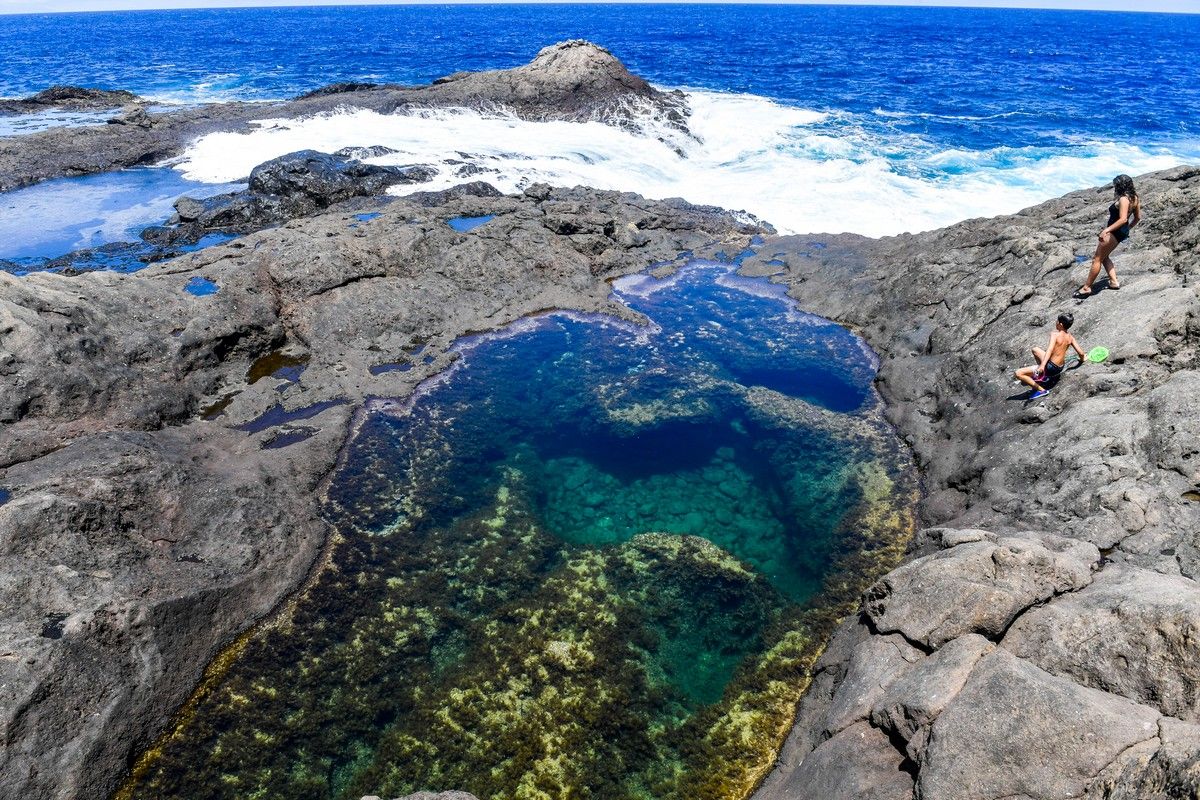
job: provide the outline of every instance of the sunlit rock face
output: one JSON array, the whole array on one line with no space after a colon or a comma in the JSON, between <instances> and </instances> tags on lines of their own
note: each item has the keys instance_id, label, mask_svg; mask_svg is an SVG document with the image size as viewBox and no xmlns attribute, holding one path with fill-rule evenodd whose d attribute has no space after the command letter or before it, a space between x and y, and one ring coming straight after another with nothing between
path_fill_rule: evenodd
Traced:
<instances>
[{"instance_id":1,"label":"sunlit rock face","mask_svg":"<svg viewBox=\"0 0 1200 800\"><path fill-rule=\"evenodd\" d=\"M745 796L769 769L829 628L868 583L896 562L911 531L914 484L905 454L883 421L872 387L873 357L850 332L797 310L769 283L737 278L729 265L707 264L662 279L644 276L617 282L617 296L649 321L647 325L554 313L460 344L457 364L404 400L375 400L364 409L328 490L326 512L338 532L324 569L279 620L232 648L184 712L174 733L143 759L124 795L130 797L225 797L354 798L454 786L487 798Z\"/></svg>"}]
</instances>

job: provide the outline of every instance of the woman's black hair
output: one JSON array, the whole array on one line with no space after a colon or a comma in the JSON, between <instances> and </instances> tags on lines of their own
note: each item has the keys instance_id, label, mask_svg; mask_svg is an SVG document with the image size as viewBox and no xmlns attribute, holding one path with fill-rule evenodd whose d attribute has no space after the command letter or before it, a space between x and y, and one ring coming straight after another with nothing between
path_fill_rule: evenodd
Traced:
<instances>
[{"instance_id":1,"label":"woman's black hair","mask_svg":"<svg viewBox=\"0 0 1200 800\"><path fill-rule=\"evenodd\" d=\"M1113 179L1113 184L1115 191L1118 196L1124 196L1133 199L1137 198L1137 195L1132 178L1128 175L1122 174Z\"/></svg>"}]
</instances>

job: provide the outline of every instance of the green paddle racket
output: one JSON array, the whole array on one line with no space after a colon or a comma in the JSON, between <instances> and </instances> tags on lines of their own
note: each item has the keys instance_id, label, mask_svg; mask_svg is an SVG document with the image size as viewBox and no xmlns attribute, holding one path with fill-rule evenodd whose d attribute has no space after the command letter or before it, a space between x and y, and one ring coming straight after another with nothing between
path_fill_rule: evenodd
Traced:
<instances>
[{"instance_id":1,"label":"green paddle racket","mask_svg":"<svg viewBox=\"0 0 1200 800\"><path fill-rule=\"evenodd\" d=\"M1102 346L1098 346L1093 348L1087 353L1086 360L1095 363L1100 363L1107 359L1109 355L1108 349Z\"/></svg>"}]
</instances>

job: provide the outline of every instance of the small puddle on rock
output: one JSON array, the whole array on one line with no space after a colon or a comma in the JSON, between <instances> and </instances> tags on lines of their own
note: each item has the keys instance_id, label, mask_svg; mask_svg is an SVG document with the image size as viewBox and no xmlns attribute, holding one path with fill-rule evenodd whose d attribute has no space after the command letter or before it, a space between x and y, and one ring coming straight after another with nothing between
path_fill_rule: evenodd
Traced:
<instances>
[{"instance_id":1,"label":"small puddle on rock","mask_svg":"<svg viewBox=\"0 0 1200 800\"><path fill-rule=\"evenodd\" d=\"M251 385L266 377L272 377L292 383L298 382L309 362L309 356L305 354L299 356L286 353L282 350L276 350L256 360L250 367L246 376L247 383Z\"/></svg>"},{"instance_id":2,"label":"small puddle on rock","mask_svg":"<svg viewBox=\"0 0 1200 800\"><path fill-rule=\"evenodd\" d=\"M378 375L390 372L406 372L412 370L413 364L409 362L390 362L372 366L368 368L369 373L373 375Z\"/></svg>"},{"instance_id":3,"label":"small puddle on rock","mask_svg":"<svg viewBox=\"0 0 1200 800\"><path fill-rule=\"evenodd\" d=\"M466 216L453 218L447 221L448 225L457 232L464 233L479 227L494 219L494 215L484 215L486 216L468 217Z\"/></svg>"},{"instance_id":4,"label":"small puddle on rock","mask_svg":"<svg viewBox=\"0 0 1200 800\"><path fill-rule=\"evenodd\" d=\"M318 429L309 427L298 427L281 433L263 443L262 449L277 449L286 447L306 440L318 433Z\"/></svg>"},{"instance_id":5,"label":"small puddle on rock","mask_svg":"<svg viewBox=\"0 0 1200 800\"><path fill-rule=\"evenodd\" d=\"M216 294L219 290L219 286L210 280L199 276L194 276L184 286L185 291L194 296L201 297Z\"/></svg>"},{"instance_id":6,"label":"small puddle on rock","mask_svg":"<svg viewBox=\"0 0 1200 800\"><path fill-rule=\"evenodd\" d=\"M236 396L240 394L240 390L226 394L215 402L201 409L200 414L201 419L206 420L213 420L223 415Z\"/></svg>"},{"instance_id":7,"label":"small puddle on rock","mask_svg":"<svg viewBox=\"0 0 1200 800\"><path fill-rule=\"evenodd\" d=\"M401 796L435 784L489 797L697 798L746 796L776 758L813 662L837 620L856 606L863 590L901 557L912 528L915 484L907 451L885 422L871 386L876 362L860 340L836 325L799 311L773 284L736 277L730 265L698 265L661 280L646 276L616 282L616 297L652 321L643 328L600 317L553 313L457 343L457 367L421 385L411 398L368 405L330 482L326 514L336 533L331 562L282 623L255 635L124 790L127 797L188 798ZM322 404L286 414L278 407L250 426L254 430L320 412Z\"/></svg>"},{"instance_id":8,"label":"small puddle on rock","mask_svg":"<svg viewBox=\"0 0 1200 800\"><path fill-rule=\"evenodd\" d=\"M350 401L343 399L336 399L317 403L290 411L284 409L282 403L277 403L270 409L255 419L236 427L236 429L252 433L260 432L269 428L278 426L288 423L312 418L330 408L346 404Z\"/></svg>"},{"instance_id":9,"label":"small puddle on rock","mask_svg":"<svg viewBox=\"0 0 1200 800\"><path fill-rule=\"evenodd\" d=\"M40 635L45 638L58 640L62 638L66 621L70 615L67 614L52 614L47 616Z\"/></svg>"},{"instance_id":10,"label":"small puddle on rock","mask_svg":"<svg viewBox=\"0 0 1200 800\"><path fill-rule=\"evenodd\" d=\"M1182 496L1183 499L1191 501L1200 502L1200 490L1191 490L1183 492Z\"/></svg>"},{"instance_id":11,"label":"small puddle on rock","mask_svg":"<svg viewBox=\"0 0 1200 800\"><path fill-rule=\"evenodd\" d=\"M408 361L386 362L367 368L371 375L378 375L393 372L406 372L411 370L415 364L413 360L427 348L427 342L418 341L409 348L405 348L402 352L408 357ZM426 364L432 363L433 359L427 356L422 362Z\"/></svg>"},{"instance_id":12,"label":"small puddle on rock","mask_svg":"<svg viewBox=\"0 0 1200 800\"><path fill-rule=\"evenodd\" d=\"M3 505L10 501L11 497L10 491L4 488L0 488L0 505Z\"/></svg>"}]
</instances>

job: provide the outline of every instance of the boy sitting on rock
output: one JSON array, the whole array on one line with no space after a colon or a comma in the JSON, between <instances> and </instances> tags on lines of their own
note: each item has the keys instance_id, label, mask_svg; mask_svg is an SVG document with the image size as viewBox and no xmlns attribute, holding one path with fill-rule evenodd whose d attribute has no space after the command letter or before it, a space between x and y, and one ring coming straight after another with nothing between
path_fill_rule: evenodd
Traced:
<instances>
[{"instance_id":1,"label":"boy sitting on rock","mask_svg":"<svg viewBox=\"0 0 1200 800\"><path fill-rule=\"evenodd\" d=\"M1086 356L1073 336L1068 332L1073 322L1073 316L1068 313L1058 315L1055 330L1051 333L1047 349L1033 347L1032 353L1039 366L1019 368L1014 374L1017 380L1029 386L1033 390L1028 399L1036 399L1048 395L1049 391L1048 387L1056 382L1064 369L1067 350L1073 348L1082 362Z\"/></svg>"}]
</instances>

